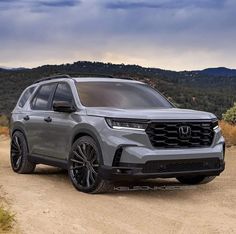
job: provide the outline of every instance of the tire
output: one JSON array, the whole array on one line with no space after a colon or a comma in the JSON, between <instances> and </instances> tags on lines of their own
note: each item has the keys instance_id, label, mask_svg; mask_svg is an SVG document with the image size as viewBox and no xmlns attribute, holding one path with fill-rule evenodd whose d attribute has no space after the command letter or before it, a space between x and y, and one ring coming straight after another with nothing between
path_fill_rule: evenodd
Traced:
<instances>
[{"instance_id":1,"label":"tire","mask_svg":"<svg viewBox=\"0 0 236 234\"><path fill-rule=\"evenodd\" d=\"M86 193L90 193L95 194L108 192L112 190L113 186L110 181L104 180L100 177L99 172L99 168L101 164L101 158L102 156L99 150L99 146L97 144L94 139L89 136L83 136L74 142L71 149L68 162L68 173L71 181L75 188L80 191Z\"/></svg>"},{"instance_id":2,"label":"tire","mask_svg":"<svg viewBox=\"0 0 236 234\"><path fill-rule=\"evenodd\" d=\"M176 178L180 183L190 185L205 184L210 182L215 179L215 176L195 176L193 177L178 177Z\"/></svg>"},{"instance_id":3,"label":"tire","mask_svg":"<svg viewBox=\"0 0 236 234\"><path fill-rule=\"evenodd\" d=\"M17 131L13 134L11 142L11 149L10 156L11 166L14 172L21 174L28 174L33 173L34 170L36 166L37 165L33 163L28 160L28 148L26 140L24 136L21 132Z\"/></svg>"}]
</instances>

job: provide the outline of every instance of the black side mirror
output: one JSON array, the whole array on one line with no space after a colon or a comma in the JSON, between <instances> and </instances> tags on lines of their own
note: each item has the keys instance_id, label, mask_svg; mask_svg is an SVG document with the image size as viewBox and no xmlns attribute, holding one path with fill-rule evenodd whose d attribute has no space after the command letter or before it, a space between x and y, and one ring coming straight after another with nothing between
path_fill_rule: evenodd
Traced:
<instances>
[{"instance_id":1,"label":"black side mirror","mask_svg":"<svg viewBox=\"0 0 236 234\"><path fill-rule=\"evenodd\" d=\"M76 111L75 107L73 106L71 102L63 101L57 101L53 103L53 110L59 112L71 113Z\"/></svg>"}]
</instances>

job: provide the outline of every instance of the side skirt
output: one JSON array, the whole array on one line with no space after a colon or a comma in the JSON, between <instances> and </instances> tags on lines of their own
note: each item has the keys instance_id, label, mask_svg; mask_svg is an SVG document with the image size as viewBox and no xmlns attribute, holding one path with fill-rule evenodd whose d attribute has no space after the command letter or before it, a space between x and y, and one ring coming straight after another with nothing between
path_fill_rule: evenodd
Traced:
<instances>
[{"instance_id":1,"label":"side skirt","mask_svg":"<svg viewBox=\"0 0 236 234\"><path fill-rule=\"evenodd\" d=\"M59 159L45 156L39 155L29 155L29 161L30 161L37 164L43 164L51 166L57 167L68 170L68 164L67 160Z\"/></svg>"}]
</instances>

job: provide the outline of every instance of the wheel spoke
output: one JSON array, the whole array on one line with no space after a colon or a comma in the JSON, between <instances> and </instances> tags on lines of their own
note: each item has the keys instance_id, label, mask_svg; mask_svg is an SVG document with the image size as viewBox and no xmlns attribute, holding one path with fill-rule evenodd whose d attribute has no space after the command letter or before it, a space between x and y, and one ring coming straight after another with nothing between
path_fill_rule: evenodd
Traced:
<instances>
[{"instance_id":1,"label":"wheel spoke","mask_svg":"<svg viewBox=\"0 0 236 234\"><path fill-rule=\"evenodd\" d=\"M19 166L22 158L22 156L19 156L19 157L16 162L16 166Z\"/></svg>"},{"instance_id":2,"label":"wheel spoke","mask_svg":"<svg viewBox=\"0 0 236 234\"><path fill-rule=\"evenodd\" d=\"M95 174L97 174L97 173L92 166L90 166L90 170Z\"/></svg>"},{"instance_id":3,"label":"wheel spoke","mask_svg":"<svg viewBox=\"0 0 236 234\"><path fill-rule=\"evenodd\" d=\"M15 142L19 151L21 151L21 149L18 139L17 135L15 138Z\"/></svg>"},{"instance_id":4,"label":"wheel spoke","mask_svg":"<svg viewBox=\"0 0 236 234\"><path fill-rule=\"evenodd\" d=\"M87 171L87 175L86 179L87 187L90 187L90 180L89 182L90 177L90 173L91 173L89 169Z\"/></svg>"},{"instance_id":5,"label":"wheel spoke","mask_svg":"<svg viewBox=\"0 0 236 234\"><path fill-rule=\"evenodd\" d=\"M72 162L80 164L82 164L84 163L75 159L70 159Z\"/></svg>"},{"instance_id":6,"label":"wheel spoke","mask_svg":"<svg viewBox=\"0 0 236 234\"><path fill-rule=\"evenodd\" d=\"M82 146L82 151L86 158L87 158L86 156L87 152L86 154L86 149L87 147L85 143L83 143Z\"/></svg>"},{"instance_id":7,"label":"wheel spoke","mask_svg":"<svg viewBox=\"0 0 236 234\"><path fill-rule=\"evenodd\" d=\"M77 147L81 156L85 159L87 158L83 152L81 148L81 146L79 146Z\"/></svg>"},{"instance_id":8,"label":"wheel spoke","mask_svg":"<svg viewBox=\"0 0 236 234\"><path fill-rule=\"evenodd\" d=\"M11 145L15 150L19 150L15 142L13 141L15 140L12 140L12 144Z\"/></svg>"},{"instance_id":9,"label":"wheel spoke","mask_svg":"<svg viewBox=\"0 0 236 234\"><path fill-rule=\"evenodd\" d=\"M81 159L83 162L86 160L75 151L73 151L73 152L77 158Z\"/></svg>"},{"instance_id":10,"label":"wheel spoke","mask_svg":"<svg viewBox=\"0 0 236 234\"><path fill-rule=\"evenodd\" d=\"M79 169L85 167L82 165L80 166L75 166L71 168L70 169L70 170L74 170Z\"/></svg>"}]
</instances>

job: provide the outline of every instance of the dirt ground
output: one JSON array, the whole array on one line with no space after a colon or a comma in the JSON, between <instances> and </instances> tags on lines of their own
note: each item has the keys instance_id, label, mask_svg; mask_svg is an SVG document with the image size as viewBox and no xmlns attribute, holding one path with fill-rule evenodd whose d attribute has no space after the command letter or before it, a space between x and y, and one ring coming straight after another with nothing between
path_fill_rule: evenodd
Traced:
<instances>
[{"instance_id":1,"label":"dirt ground","mask_svg":"<svg viewBox=\"0 0 236 234\"><path fill-rule=\"evenodd\" d=\"M65 234L78 233L177 233L236 233L236 148L231 148L227 150L226 159L226 169L224 173L210 184L197 186L182 186L174 180L152 180L138 185L141 187L134 187L132 191L128 191L124 184L120 189L121 191L103 195L90 195L81 193L76 191L71 184L65 171L55 168L43 166L37 166L35 174L29 175L19 175L12 172L9 163L9 140L0 142L0 185L1 193L6 195L12 209L16 214L17 224L21 233L32 234L42 233L55 234L61 233ZM155 192L152 190L144 191L149 186L156 188Z\"/></svg>"}]
</instances>

